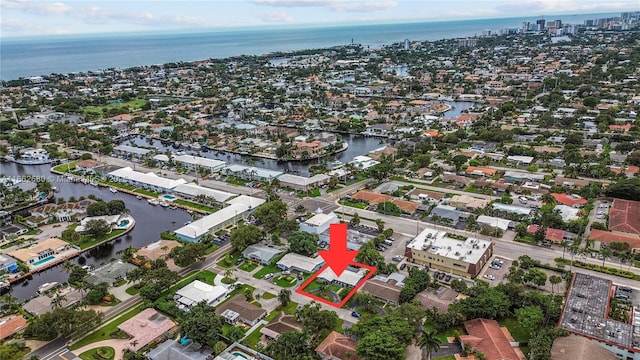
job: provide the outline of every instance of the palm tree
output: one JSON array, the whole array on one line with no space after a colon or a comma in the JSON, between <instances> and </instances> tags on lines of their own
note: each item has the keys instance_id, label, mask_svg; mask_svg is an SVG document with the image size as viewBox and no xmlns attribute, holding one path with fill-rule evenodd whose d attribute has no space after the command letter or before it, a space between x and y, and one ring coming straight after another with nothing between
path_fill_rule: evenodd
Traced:
<instances>
[{"instance_id":1,"label":"palm tree","mask_svg":"<svg viewBox=\"0 0 640 360\"><path fill-rule=\"evenodd\" d=\"M421 332L420 337L417 344L422 350L424 356L425 352L427 355L427 359L430 360L433 352L439 351L441 342L436 336L436 332L434 329L426 330L423 329Z\"/></svg>"},{"instance_id":2,"label":"palm tree","mask_svg":"<svg viewBox=\"0 0 640 360\"><path fill-rule=\"evenodd\" d=\"M284 307L285 307L290 303L291 299L291 291L287 289L281 289L278 295L278 299L283 308Z\"/></svg>"},{"instance_id":3,"label":"palm tree","mask_svg":"<svg viewBox=\"0 0 640 360\"><path fill-rule=\"evenodd\" d=\"M75 266L76 265L72 263L68 260L67 260L63 262L62 268L65 273L70 273L73 269Z\"/></svg>"},{"instance_id":4,"label":"palm tree","mask_svg":"<svg viewBox=\"0 0 640 360\"><path fill-rule=\"evenodd\" d=\"M601 248L600 254L602 257L602 267L606 266L605 265L605 261L610 258L613 254L613 252L610 248L606 247L602 249Z\"/></svg>"},{"instance_id":5,"label":"palm tree","mask_svg":"<svg viewBox=\"0 0 640 360\"><path fill-rule=\"evenodd\" d=\"M14 311L13 310L18 304L18 298L9 293L6 294L0 297L0 303L2 303L2 305L1 309L5 310L6 309L10 311Z\"/></svg>"},{"instance_id":6,"label":"palm tree","mask_svg":"<svg viewBox=\"0 0 640 360\"><path fill-rule=\"evenodd\" d=\"M554 294L554 286L562 282L562 278L560 276L556 275L551 275L549 278L549 282L551 283L552 289L552 294Z\"/></svg>"},{"instance_id":7,"label":"palm tree","mask_svg":"<svg viewBox=\"0 0 640 360\"><path fill-rule=\"evenodd\" d=\"M62 306L62 302L64 301L67 301L67 297L65 295L57 294L51 301L51 305L52 309L59 308L63 307Z\"/></svg>"}]
</instances>

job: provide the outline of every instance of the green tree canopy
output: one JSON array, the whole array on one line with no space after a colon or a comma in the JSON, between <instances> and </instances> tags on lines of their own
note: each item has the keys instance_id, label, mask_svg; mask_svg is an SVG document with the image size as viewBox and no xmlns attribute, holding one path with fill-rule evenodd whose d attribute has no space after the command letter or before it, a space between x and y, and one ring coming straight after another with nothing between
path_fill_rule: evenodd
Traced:
<instances>
[{"instance_id":1,"label":"green tree canopy","mask_svg":"<svg viewBox=\"0 0 640 360\"><path fill-rule=\"evenodd\" d=\"M176 265L181 267L185 267L190 265L204 258L207 248L203 243L189 243L181 246L175 247L171 250L170 255L173 258Z\"/></svg>"},{"instance_id":2,"label":"green tree canopy","mask_svg":"<svg viewBox=\"0 0 640 360\"><path fill-rule=\"evenodd\" d=\"M262 221L264 228L268 231L272 231L278 228L282 222L286 219L287 211L287 206L282 201L278 200L273 200L275 201L268 202L258 207L254 213L254 216Z\"/></svg>"},{"instance_id":3,"label":"green tree canopy","mask_svg":"<svg viewBox=\"0 0 640 360\"><path fill-rule=\"evenodd\" d=\"M214 344L219 338L222 333L223 319L215 314L215 309L204 302L200 302L190 309L189 314L181 321L180 331L182 335L200 344Z\"/></svg>"},{"instance_id":4,"label":"green tree canopy","mask_svg":"<svg viewBox=\"0 0 640 360\"><path fill-rule=\"evenodd\" d=\"M258 227L249 223L248 225L241 225L233 230L232 229L231 236L231 243L235 249L239 251L243 251L248 246L259 242L263 238L263 234L262 230Z\"/></svg>"},{"instance_id":5,"label":"green tree canopy","mask_svg":"<svg viewBox=\"0 0 640 360\"><path fill-rule=\"evenodd\" d=\"M313 254L317 251L318 247L317 245L318 239L317 235L312 234L302 231L295 231L290 234L288 238L289 246L290 251L307 256L309 256Z\"/></svg>"}]
</instances>

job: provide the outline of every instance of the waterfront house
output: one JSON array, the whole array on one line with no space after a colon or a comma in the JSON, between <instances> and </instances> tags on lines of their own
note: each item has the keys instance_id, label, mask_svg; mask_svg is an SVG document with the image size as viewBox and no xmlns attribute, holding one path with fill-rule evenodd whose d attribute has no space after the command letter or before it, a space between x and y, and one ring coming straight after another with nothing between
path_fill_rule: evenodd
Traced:
<instances>
[{"instance_id":1,"label":"waterfront house","mask_svg":"<svg viewBox=\"0 0 640 360\"><path fill-rule=\"evenodd\" d=\"M75 171L85 174L95 174L95 170L100 164L99 162L91 159L87 159L76 163L74 170Z\"/></svg>"},{"instance_id":2,"label":"waterfront house","mask_svg":"<svg viewBox=\"0 0 640 360\"><path fill-rule=\"evenodd\" d=\"M221 170L221 174L229 176L233 176L244 180L264 182L271 183L278 178L284 174L284 173L280 171L276 171L263 168L245 166L236 164L228 166Z\"/></svg>"},{"instance_id":3,"label":"waterfront house","mask_svg":"<svg viewBox=\"0 0 640 360\"><path fill-rule=\"evenodd\" d=\"M71 254L79 251L77 248L63 240L56 238L49 238L39 242L28 247L8 252L8 255L24 263L33 268L41 266L50 261L55 259L57 255Z\"/></svg>"},{"instance_id":4,"label":"waterfront house","mask_svg":"<svg viewBox=\"0 0 640 360\"><path fill-rule=\"evenodd\" d=\"M206 187L201 186L193 183L186 183L178 185L174 189L174 194L183 198L192 200L202 196L213 200L217 203L222 204L230 198L236 195L235 194Z\"/></svg>"},{"instance_id":5,"label":"waterfront house","mask_svg":"<svg viewBox=\"0 0 640 360\"><path fill-rule=\"evenodd\" d=\"M126 159L130 159L135 161L139 161L143 158L148 154L151 153L151 150L138 147L131 146L125 145L119 145L113 148L113 155L117 157L121 157Z\"/></svg>"},{"instance_id":6,"label":"waterfront house","mask_svg":"<svg viewBox=\"0 0 640 360\"><path fill-rule=\"evenodd\" d=\"M173 189L179 185L187 183L186 180L180 178L176 180L161 177L152 172L144 173L133 170L129 167L124 167L109 173L108 177L113 180L119 182L137 187L162 193L169 193L173 192Z\"/></svg>"},{"instance_id":7,"label":"waterfront house","mask_svg":"<svg viewBox=\"0 0 640 360\"><path fill-rule=\"evenodd\" d=\"M2 254L0 254L0 273L7 272L14 272L18 270L18 267L17 260L12 257L8 255Z\"/></svg>"},{"instance_id":8,"label":"waterfront house","mask_svg":"<svg viewBox=\"0 0 640 360\"><path fill-rule=\"evenodd\" d=\"M97 285L101 283L106 283L110 286L119 281L127 278L127 274L136 269L135 265L119 260L113 261L97 269L93 270L85 280L88 284Z\"/></svg>"}]
</instances>

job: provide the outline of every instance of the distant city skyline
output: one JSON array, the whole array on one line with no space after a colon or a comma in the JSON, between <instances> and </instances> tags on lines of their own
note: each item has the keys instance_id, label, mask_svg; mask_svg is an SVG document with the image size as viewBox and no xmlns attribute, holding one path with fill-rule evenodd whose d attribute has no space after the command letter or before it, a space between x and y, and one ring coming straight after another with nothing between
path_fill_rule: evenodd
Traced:
<instances>
[{"instance_id":1,"label":"distant city skyline","mask_svg":"<svg viewBox=\"0 0 640 360\"><path fill-rule=\"evenodd\" d=\"M616 0L607 2L588 0L488 0L480 2L475 0L430 1L376 0L292 0L192 1L139 0L134 2L121 0L101 1L67 0L63 1L0 0L0 38L81 34L230 29L249 27L318 26L367 24L398 22L416 22L517 17L537 17L550 15L601 13L639 11L640 7L637 0Z\"/></svg>"}]
</instances>

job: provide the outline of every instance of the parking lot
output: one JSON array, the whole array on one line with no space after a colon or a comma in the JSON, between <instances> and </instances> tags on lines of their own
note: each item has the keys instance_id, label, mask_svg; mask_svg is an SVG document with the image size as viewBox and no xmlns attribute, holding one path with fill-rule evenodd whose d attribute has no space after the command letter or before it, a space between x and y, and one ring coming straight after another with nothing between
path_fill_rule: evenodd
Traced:
<instances>
[{"instance_id":1,"label":"parking lot","mask_svg":"<svg viewBox=\"0 0 640 360\"><path fill-rule=\"evenodd\" d=\"M510 268L512 264L512 260L501 257L493 257L491 262L485 266L483 270L479 275L479 279L489 282L490 286L495 286L502 282L505 278L508 273ZM503 262L498 267L493 264L498 264L499 260ZM493 279L486 278L488 277L493 277Z\"/></svg>"}]
</instances>

